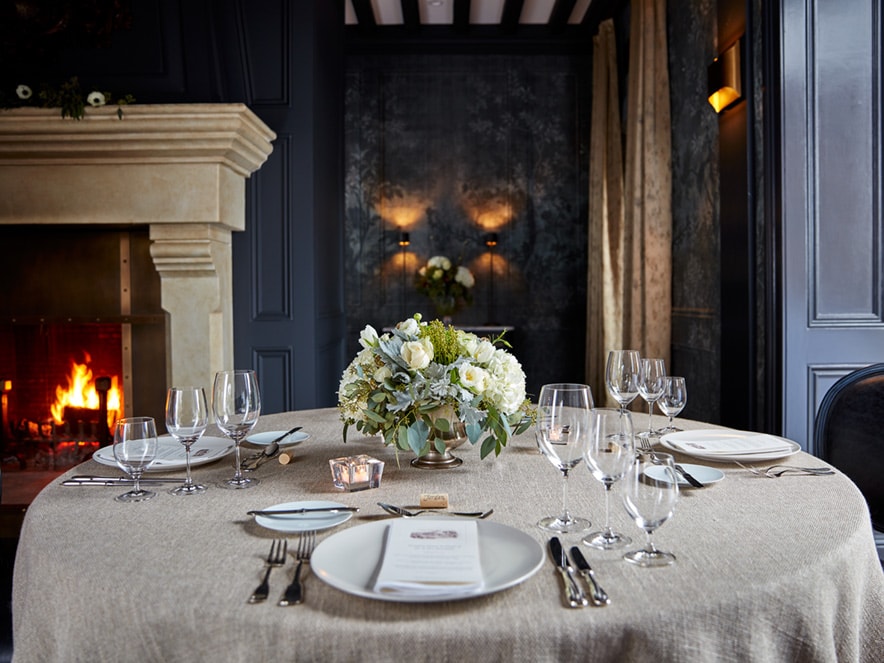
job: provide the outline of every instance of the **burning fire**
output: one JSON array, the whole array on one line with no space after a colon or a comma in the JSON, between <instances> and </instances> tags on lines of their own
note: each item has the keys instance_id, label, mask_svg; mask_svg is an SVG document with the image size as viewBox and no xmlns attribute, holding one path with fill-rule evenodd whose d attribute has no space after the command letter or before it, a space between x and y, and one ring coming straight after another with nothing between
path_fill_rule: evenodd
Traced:
<instances>
[{"instance_id":1,"label":"burning fire","mask_svg":"<svg viewBox=\"0 0 884 663\"><path fill-rule=\"evenodd\" d=\"M51 407L51 413L56 424L60 425L64 423L64 414L66 406L96 410L99 410L99 394L95 387L92 370L88 366L92 359L87 353L83 365L73 360L70 374L67 378L67 389L60 385L56 389L56 401ZM121 412L121 391L118 385L118 376L112 376L112 383L107 395L108 425L111 428Z\"/></svg>"}]
</instances>

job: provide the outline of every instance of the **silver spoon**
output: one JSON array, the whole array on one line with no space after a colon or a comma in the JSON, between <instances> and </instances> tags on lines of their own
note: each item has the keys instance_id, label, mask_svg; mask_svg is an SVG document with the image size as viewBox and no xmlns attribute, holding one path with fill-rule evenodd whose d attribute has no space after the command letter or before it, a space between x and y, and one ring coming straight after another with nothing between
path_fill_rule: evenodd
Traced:
<instances>
[{"instance_id":1,"label":"silver spoon","mask_svg":"<svg viewBox=\"0 0 884 663\"><path fill-rule=\"evenodd\" d=\"M449 515L468 517L483 519L489 517L493 512L493 508L483 512L458 512L436 509L425 509L414 511L398 506L381 502L377 502L378 506L390 514L405 517L414 517L424 513L443 513Z\"/></svg>"}]
</instances>

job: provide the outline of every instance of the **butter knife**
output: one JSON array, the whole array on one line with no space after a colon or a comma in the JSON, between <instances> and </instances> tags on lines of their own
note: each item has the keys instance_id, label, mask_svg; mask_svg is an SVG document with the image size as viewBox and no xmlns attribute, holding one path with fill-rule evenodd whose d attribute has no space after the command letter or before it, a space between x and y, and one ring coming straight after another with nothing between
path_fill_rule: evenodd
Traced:
<instances>
[{"instance_id":1,"label":"butter knife","mask_svg":"<svg viewBox=\"0 0 884 663\"><path fill-rule=\"evenodd\" d=\"M588 606L589 602L584 593L577 583L573 575L573 570L569 562L565 552L558 537L552 537L549 542L549 548L554 562L562 577L564 586L564 597L570 608L580 608Z\"/></svg>"},{"instance_id":2,"label":"butter knife","mask_svg":"<svg viewBox=\"0 0 884 663\"><path fill-rule=\"evenodd\" d=\"M679 464L675 464L674 468L678 473L682 475L687 482L692 486L696 488L704 488L705 484L702 483L689 473Z\"/></svg>"},{"instance_id":3,"label":"butter knife","mask_svg":"<svg viewBox=\"0 0 884 663\"><path fill-rule=\"evenodd\" d=\"M310 508L302 508L282 510L252 510L247 512L247 515L264 516L271 516L291 515L311 513L330 513L359 512L359 507L312 507Z\"/></svg>"},{"instance_id":4,"label":"butter knife","mask_svg":"<svg viewBox=\"0 0 884 663\"><path fill-rule=\"evenodd\" d=\"M595 577L594 572L578 547L575 546L571 548L571 555L577 566L579 574L583 576L591 587L591 599L594 605L598 606L602 606L610 604L610 600L607 594L601 587Z\"/></svg>"}]
</instances>

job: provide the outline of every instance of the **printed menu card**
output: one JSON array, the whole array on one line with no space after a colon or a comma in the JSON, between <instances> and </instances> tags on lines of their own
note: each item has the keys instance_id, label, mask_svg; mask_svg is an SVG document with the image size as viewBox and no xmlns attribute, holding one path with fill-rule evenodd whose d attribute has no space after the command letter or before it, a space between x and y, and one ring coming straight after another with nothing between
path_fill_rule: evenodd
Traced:
<instances>
[{"instance_id":1,"label":"printed menu card","mask_svg":"<svg viewBox=\"0 0 884 663\"><path fill-rule=\"evenodd\" d=\"M455 520L435 518L402 519L394 520L389 526L386 535L382 564L375 583L375 592L395 593L427 597L470 594L480 591L484 585L481 567L477 522L473 520Z\"/></svg>"}]
</instances>

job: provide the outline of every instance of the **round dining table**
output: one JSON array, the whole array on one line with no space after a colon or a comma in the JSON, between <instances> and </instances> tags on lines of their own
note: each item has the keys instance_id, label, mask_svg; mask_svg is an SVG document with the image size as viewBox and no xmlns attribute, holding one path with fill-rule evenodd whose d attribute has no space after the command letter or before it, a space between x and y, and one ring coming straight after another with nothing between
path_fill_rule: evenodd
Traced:
<instances>
[{"instance_id":1,"label":"round dining table","mask_svg":"<svg viewBox=\"0 0 884 663\"><path fill-rule=\"evenodd\" d=\"M119 470L90 458L42 490L27 510L20 536L13 580L14 659L17 663L67 661L493 661L884 661L884 573L877 556L867 506L855 485L841 472L820 476L789 474L775 479L757 475L733 463L712 463L676 453L677 461L719 469L724 477L701 488L683 488L673 516L654 533L655 544L678 558L672 566L646 569L623 561L623 551L602 551L581 544L582 534L559 535L566 549L579 545L611 600L608 605L572 609L564 602L562 579L548 551L549 534L535 526L539 519L562 512L563 474L539 453L532 430L511 440L501 454L483 459L469 443L454 452L464 464L440 471L412 468L411 456L351 430L345 443L339 413L334 408L262 415L254 432L285 431L301 425L301 442L283 447L288 463L272 457L251 473L260 483L242 491L218 487L233 474L233 454L193 467L194 479L209 488L200 495L174 496L161 484L156 498L133 504L113 500L125 487L61 485L75 475L123 476ZM482 558L482 569L506 571L513 555L525 555L525 539L538 562L513 582L456 600L400 601L373 595L369 584L352 592L308 563L302 568L303 602L285 607L276 604L294 575L299 534L263 527L248 511L293 502L328 500L359 509L347 521L317 532L318 545L361 568L378 565L378 551L353 535L394 522L377 502L413 507L429 494L446 494L450 510L494 512L479 523L479 533L513 533L496 542L495 559ZM329 460L365 454L385 463L379 487L353 492L334 487ZM581 462L568 479L569 510L599 525L604 522L604 489ZM270 570L268 600L251 604L248 599L265 574L265 560L276 537L288 541L286 565ZM642 546L645 535L627 515L615 484L611 505L611 524ZM790 464L825 467L820 459L800 451L788 459ZM675 419L686 431L716 428L701 422ZM148 473L151 477L182 477L182 469ZM246 454L262 448L244 444ZM224 437L211 427L207 436Z\"/></svg>"}]
</instances>

